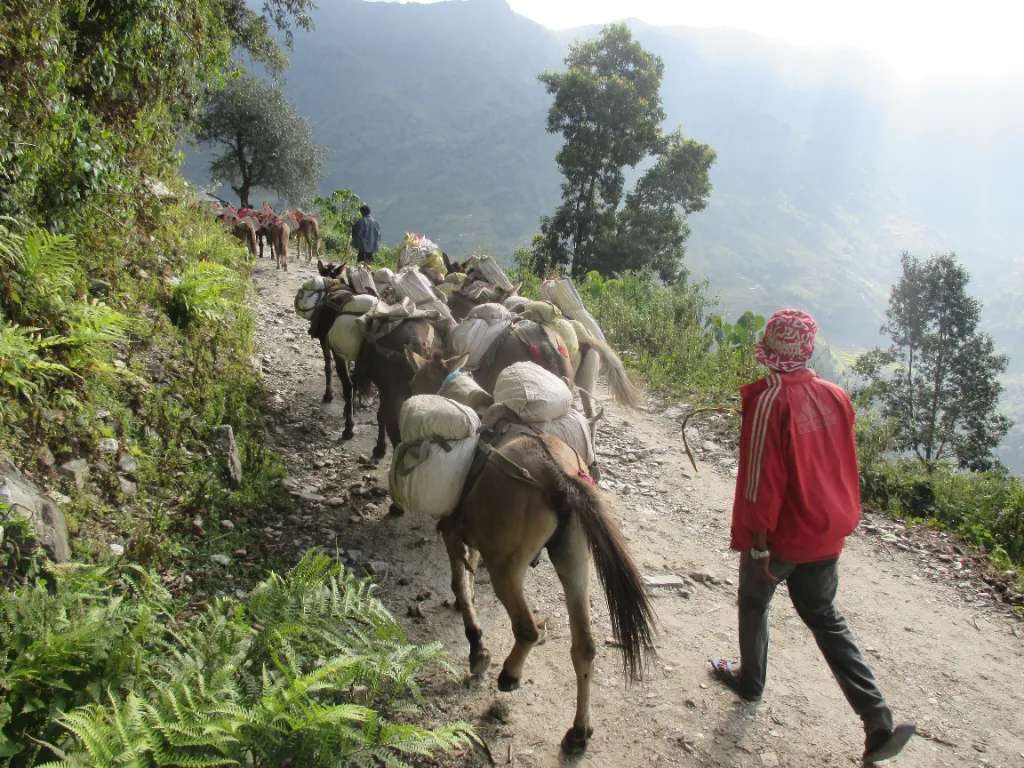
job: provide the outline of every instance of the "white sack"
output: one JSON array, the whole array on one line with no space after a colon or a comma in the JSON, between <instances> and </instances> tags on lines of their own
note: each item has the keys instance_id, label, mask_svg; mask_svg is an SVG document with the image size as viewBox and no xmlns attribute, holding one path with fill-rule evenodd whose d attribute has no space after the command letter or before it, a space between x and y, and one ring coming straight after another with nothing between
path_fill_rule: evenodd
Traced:
<instances>
[{"instance_id":1,"label":"white sack","mask_svg":"<svg viewBox=\"0 0 1024 768\"><path fill-rule=\"evenodd\" d=\"M575 409L571 409L562 417L535 426L542 432L556 436L576 451L587 467L593 464L596 459L589 424L584 414Z\"/></svg>"},{"instance_id":2,"label":"white sack","mask_svg":"<svg viewBox=\"0 0 1024 768\"><path fill-rule=\"evenodd\" d=\"M473 307L467 314L467 319L481 319L489 322L500 321L511 321L511 312L501 304L495 303L485 303Z\"/></svg>"},{"instance_id":3,"label":"white sack","mask_svg":"<svg viewBox=\"0 0 1024 768\"><path fill-rule=\"evenodd\" d=\"M572 281L567 278L552 278L543 282L541 286L542 295L561 309L566 316L583 324L591 336L603 341L605 337L596 321L586 308Z\"/></svg>"},{"instance_id":4,"label":"white sack","mask_svg":"<svg viewBox=\"0 0 1024 768\"><path fill-rule=\"evenodd\" d=\"M361 315L353 314L341 314L335 320L328 334L328 345L332 351L344 359L350 361L355 361L358 357L364 335L364 326L359 321Z\"/></svg>"},{"instance_id":5,"label":"white sack","mask_svg":"<svg viewBox=\"0 0 1024 768\"><path fill-rule=\"evenodd\" d=\"M512 312L515 313L520 312L522 308L529 304L531 300L526 297L518 295L513 295L504 300L503 305Z\"/></svg>"},{"instance_id":6,"label":"white sack","mask_svg":"<svg viewBox=\"0 0 1024 768\"><path fill-rule=\"evenodd\" d=\"M316 276L306 281L299 289L294 300L294 307L297 314L307 320L311 319L316 306L321 302L326 294L326 286L323 276Z\"/></svg>"},{"instance_id":7,"label":"white sack","mask_svg":"<svg viewBox=\"0 0 1024 768\"><path fill-rule=\"evenodd\" d=\"M416 395L409 398L402 406L399 419L399 427L403 443L412 443L428 438L441 438L447 440L461 440L475 434L480 424L479 418L471 408L439 395Z\"/></svg>"},{"instance_id":8,"label":"white sack","mask_svg":"<svg viewBox=\"0 0 1024 768\"><path fill-rule=\"evenodd\" d=\"M359 294L353 296L344 306L342 312L347 315L349 314L360 315L364 314L375 309L379 302L377 297L367 294Z\"/></svg>"},{"instance_id":9,"label":"white sack","mask_svg":"<svg viewBox=\"0 0 1024 768\"><path fill-rule=\"evenodd\" d=\"M493 343L503 334L509 323L500 321L492 322L482 319L466 319L457 325L450 335L449 346L454 356L465 354L469 356L464 368L468 370L475 370Z\"/></svg>"},{"instance_id":10,"label":"white sack","mask_svg":"<svg viewBox=\"0 0 1024 768\"><path fill-rule=\"evenodd\" d=\"M525 422L532 423L551 421L565 415L572 408L573 397L566 383L557 376L532 362L519 362L505 368L498 376L493 393L495 402L506 406Z\"/></svg>"},{"instance_id":11,"label":"white sack","mask_svg":"<svg viewBox=\"0 0 1024 768\"><path fill-rule=\"evenodd\" d=\"M455 511L474 458L479 437L475 432L471 437L447 443L448 451L436 441L402 442L393 453L389 477L390 493L397 505L411 514L424 515L439 519Z\"/></svg>"}]
</instances>

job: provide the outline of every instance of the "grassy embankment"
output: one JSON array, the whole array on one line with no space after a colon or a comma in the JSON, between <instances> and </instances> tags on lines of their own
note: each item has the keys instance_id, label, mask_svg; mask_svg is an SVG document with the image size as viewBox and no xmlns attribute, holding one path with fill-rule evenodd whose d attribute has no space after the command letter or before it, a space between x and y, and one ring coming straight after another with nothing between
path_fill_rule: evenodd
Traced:
<instances>
[{"instance_id":1,"label":"grassy embankment","mask_svg":"<svg viewBox=\"0 0 1024 768\"><path fill-rule=\"evenodd\" d=\"M71 530L72 562L54 567L39 557L32 530L17 510L0 509L0 765L18 768L62 759L68 766L397 765L416 756L464 748L472 736L459 724L431 731L416 727L417 672L439 662L437 647L413 647L363 582L315 552L284 577L267 573L295 565L277 560L260 538L262 526L284 518L293 504L281 488L282 462L262 445L262 384L251 364L254 340L248 258L237 242L197 210L160 199L151 180L164 179L181 195L174 141L193 122L205 93L231 75L231 51L241 45L265 61L279 57L270 33L305 4L296 2L269 19L221 0L157 0L100 4L77 0L11 0L0 23L0 448L33 483L56 498ZM213 428L230 424L240 449L243 477L239 488L229 486L220 450L210 446Z\"/></svg>"}]
</instances>

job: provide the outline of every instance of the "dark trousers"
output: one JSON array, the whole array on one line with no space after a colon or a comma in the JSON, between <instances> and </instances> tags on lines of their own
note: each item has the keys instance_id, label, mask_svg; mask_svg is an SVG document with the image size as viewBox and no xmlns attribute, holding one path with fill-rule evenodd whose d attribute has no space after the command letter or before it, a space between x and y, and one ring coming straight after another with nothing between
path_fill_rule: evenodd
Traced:
<instances>
[{"instance_id":1,"label":"dark trousers","mask_svg":"<svg viewBox=\"0 0 1024 768\"><path fill-rule=\"evenodd\" d=\"M852 708L861 718L868 733L878 730L891 730L893 726L892 714L876 684L872 673L866 664L844 619L833 604L838 582L837 559L801 564L794 564L772 559L771 568L777 580L786 581L792 602L799 616L811 630L820 650ZM741 689L748 697L759 697L765 686L769 637L768 610L777 585L762 578L759 565L746 553L742 554L740 568L739 599L739 640L741 655Z\"/></svg>"}]
</instances>

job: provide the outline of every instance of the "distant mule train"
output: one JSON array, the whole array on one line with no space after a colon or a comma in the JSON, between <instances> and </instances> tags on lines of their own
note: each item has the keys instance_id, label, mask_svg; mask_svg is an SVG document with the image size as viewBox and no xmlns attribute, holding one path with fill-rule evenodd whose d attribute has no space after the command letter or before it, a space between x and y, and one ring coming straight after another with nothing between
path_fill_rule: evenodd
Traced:
<instances>
[{"instance_id":1,"label":"distant mule train","mask_svg":"<svg viewBox=\"0 0 1024 768\"><path fill-rule=\"evenodd\" d=\"M628 679L640 678L653 644L656 617L639 573L612 515L609 496L596 486L595 422L603 415L594 393L602 369L614 398L630 407L638 406L641 395L568 279L554 278L543 283L544 301L522 297L492 257L479 255L456 264L425 236L409 234L403 242L396 269L317 262L318 276L306 281L295 296L295 311L310 322L309 334L319 341L324 359L325 403L333 399L332 377L336 370L344 395L344 439L352 439L355 395L378 390L377 440L371 457L378 462L393 448L389 479L393 511L434 518L449 555L452 587L468 640L470 672L481 676L491 663L474 607L474 574L480 561L486 566L495 592L510 617L515 641L497 679L500 691L517 689L529 651L539 642L541 632L524 593L524 578L545 549L563 586L571 633L571 659L577 682L576 714L561 743L567 753L582 753L593 733L589 704L596 646L591 632L589 581L591 556L608 604L612 631ZM297 211L280 216L266 204L260 209L218 209L214 214L259 258L267 241L278 269L287 269L289 233L296 232L305 243L307 263L320 254L317 218Z\"/></svg>"}]
</instances>

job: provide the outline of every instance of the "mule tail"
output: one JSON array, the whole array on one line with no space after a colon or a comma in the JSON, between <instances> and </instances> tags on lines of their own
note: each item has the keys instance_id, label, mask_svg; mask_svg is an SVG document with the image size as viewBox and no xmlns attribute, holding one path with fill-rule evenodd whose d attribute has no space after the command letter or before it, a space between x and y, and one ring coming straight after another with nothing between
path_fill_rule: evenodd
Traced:
<instances>
[{"instance_id":1,"label":"mule tail","mask_svg":"<svg viewBox=\"0 0 1024 768\"><path fill-rule=\"evenodd\" d=\"M560 517L570 515L576 518L585 535L608 605L613 636L621 651L624 675L631 681L642 679L648 658L653 652L656 623L656 614L644 587L641 575L628 551L622 534L610 515L600 491L580 478L569 475L550 456L554 482L553 505Z\"/></svg>"},{"instance_id":2,"label":"mule tail","mask_svg":"<svg viewBox=\"0 0 1024 768\"><path fill-rule=\"evenodd\" d=\"M611 346L601 340L594 338L580 341L581 358L589 348L597 351L607 371L609 386L617 402L638 409L642 402L641 390L631 381L620 358Z\"/></svg>"}]
</instances>

